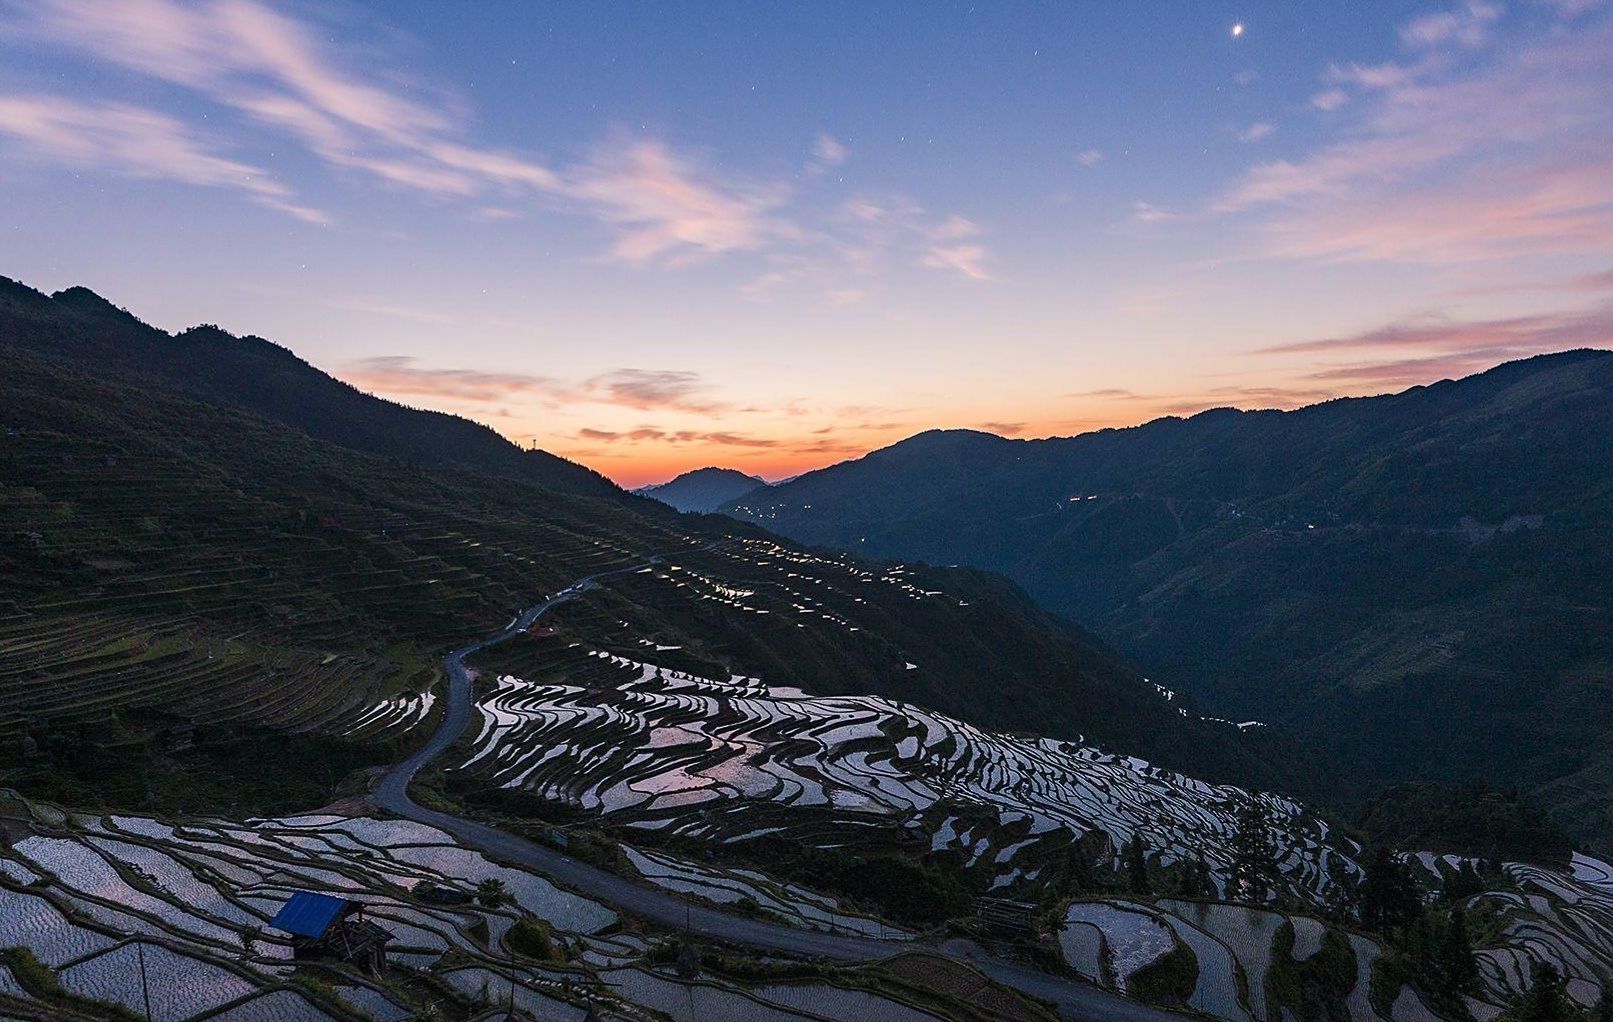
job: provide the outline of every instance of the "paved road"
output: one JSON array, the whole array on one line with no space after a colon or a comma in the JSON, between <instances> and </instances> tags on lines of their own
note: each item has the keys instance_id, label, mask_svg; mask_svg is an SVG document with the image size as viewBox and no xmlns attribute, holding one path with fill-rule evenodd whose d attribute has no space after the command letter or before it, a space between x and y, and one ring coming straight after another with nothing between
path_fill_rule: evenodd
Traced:
<instances>
[{"instance_id":1,"label":"paved road","mask_svg":"<svg viewBox=\"0 0 1613 1022\"><path fill-rule=\"evenodd\" d=\"M905 950L922 949L964 959L996 980L1058 1004L1064 1017L1098 1022L1182 1022L1182 1017L1132 1001L1097 987L992 956L970 941L950 940L944 947L911 941L831 934L733 914L616 875L571 857L555 849L469 819L420 806L410 796L407 788L420 770L446 750L466 729L472 713L472 687L464 665L465 657L517 635L550 610L589 589L602 577L636 571L658 559L590 576L518 616L505 630L449 654L443 661L450 682L446 709L438 730L422 748L389 769L372 792L372 801L384 811L449 832L463 843L499 859L521 864L627 913L716 940L761 949L849 962L877 961Z\"/></svg>"}]
</instances>

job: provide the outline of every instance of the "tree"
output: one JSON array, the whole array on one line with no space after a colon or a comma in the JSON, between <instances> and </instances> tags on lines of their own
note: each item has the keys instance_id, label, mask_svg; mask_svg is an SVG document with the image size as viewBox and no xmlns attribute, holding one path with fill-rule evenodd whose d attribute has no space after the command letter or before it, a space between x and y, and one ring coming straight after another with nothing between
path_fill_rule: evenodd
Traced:
<instances>
[{"instance_id":1,"label":"tree","mask_svg":"<svg viewBox=\"0 0 1613 1022\"><path fill-rule=\"evenodd\" d=\"M1238 808L1235 819L1236 829L1232 840L1233 862L1233 888L1238 898L1260 903L1266 902L1271 889L1271 878L1276 869L1276 848L1266 812L1257 797L1252 797Z\"/></svg>"},{"instance_id":2,"label":"tree","mask_svg":"<svg viewBox=\"0 0 1613 1022\"><path fill-rule=\"evenodd\" d=\"M1564 981L1553 965L1543 961L1535 961L1532 966L1530 987L1524 998L1518 1017L1519 1022L1577 1022L1579 1013L1567 998Z\"/></svg>"},{"instance_id":3,"label":"tree","mask_svg":"<svg viewBox=\"0 0 1613 1022\"><path fill-rule=\"evenodd\" d=\"M1212 896L1214 892L1208 864L1201 854L1196 860L1182 865L1178 886L1178 893L1184 898L1200 898Z\"/></svg>"},{"instance_id":4,"label":"tree","mask_svg":"<svg viewBox=\"0 0 1613 1022\"><path fill-rule=\"evenodd\" d=\"M1145 896L1152 893L1152 887L1147 867L1146 856L1146 847L1141 832L1136 832L1128 844L1125 853L1128 888L1131 894Z\"/></svg>"},{"instance_id":5,"label":"tree","mask_svg":"<svg viewBox=\"0 0 1613 1022\"><path fill-rule=\"evenodd\" d=\"M478 882L474 896L477 903L486 908L495 909L508 903L513 899L506 889L506 885L501 879L489 877Z\"/></svg>"},{"instance_id":6,"label":"tree","mask_svg":"<svg viewBox=\"0 0 1613 1022\"><path fill-rule=\"evenodd\" d=\"M1093 878L1094 866L1091 854L1085 843L1080 841L1074 841L1063 852L1063 864L1064 892L1070 894L1080 894L1093 890L1096 885Z\"/></svg>"},{"instance_id":7,"label":"tree","mask_svg":"<svg viewBox=\"0 0 1613 1022\"><path fill-rule=\"evenodd\" d=\"M1478 986L1479 974L1473 947L1466 921L1466 912L1459 904L1452 907L1449 923L1442 934L1438 951L1438 966L1449 992L1453 995L1460 995L1474 992Z\"/></svg>"},{"instance_id":8,"label":"tree","mask_svg":"<svg viewBox=\"0 0 1613 1022\"><path fill-rule=\"evenodd\" d=\"M1361 889L1361 917L1363 924L1369 928L1384 932L1394 928L1403 928L1417 918L1421 910L1420 900L1409 876L1391 851L1386 847L1379 847L1368 861Z\"/></svg>"},{"instance_id":9,"label":"tree","mask_svg":"<svg viewBox=\"0 0 1613 1022\"><path fill-rule=\"evenodd\" d=\"M1463 858L1457 868L1444 878L1441 894L1445 899L1460 905L1469 898L1484 891L1485 885L1482 878L1474 867L1472 860Z\"/></svg>"}]
</instances>

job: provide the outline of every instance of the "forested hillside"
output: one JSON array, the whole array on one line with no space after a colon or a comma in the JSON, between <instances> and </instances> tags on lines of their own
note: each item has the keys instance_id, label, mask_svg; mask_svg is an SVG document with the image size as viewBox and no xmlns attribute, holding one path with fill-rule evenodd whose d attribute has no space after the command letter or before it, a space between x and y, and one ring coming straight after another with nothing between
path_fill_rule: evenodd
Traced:
<instances>
[{"instance_id":1,"label":"forested hillside","mask_svg":"<svg viewBox=\"0 0 1613 1022\"><path fill-rule=\"evenodd\" d=\"M659 588L630 575L601 592L611 611L574 626L580 639L630 652L648 643L679 647L684 663L715 674L746 673L819 692L876 692L928 705L986 725L1104 741L1215 777L1281 785L1296 756L1267 757L1257 746L1281 741L1186 717L1128 666L997 576L968 570L898 570L887 584L861 584L868 567L818 559L728 519L682 519L661 505L606 488L600 496L578 494L574 479L376 452L370 440L405 410L357 394L349 412L362 420L353 444L336 425L312 430L236 402L232 346L301 367L286 377L289 408L319 407L291 390L328 394L332 381L263 341L221 338L212 400L197 400L194 388L79 357L76 311L50 321L35 301L23 315L0 309L0 335L38 346L41 317L56 348L45 358L14 343L0 351L0 566L9 582L0 604L0 717L13 767L59 782L92 784L160 784L162 778L102 769L113 745L132 756L174 727L198 726L228 748L256 728L351 740L392 735L429 715L438 656L582 576L659 554L682 554L704 582ZM413 450L459 450L435 432L480 428L444 416L410 420L421 438ZM740 541L777 547L771 556L698 553ZM759 594L742 608L734 592Z\"/></svg>"},{"instance_id":2,"label":"forested hillside","mask_svg":"<svg viewBox=\"0 0 1613 1022\"><path fill-rule=\"evenodd\" d=\"M1613 532L1613 354L1581 350L1504 365L1484 374L1378 398L1339 400L1293 412L1221 410L1064 439L1018 441L972 432L932 432L741 500L729 510L800 540L885 556L971 564L1005 572L1047 605L1091 627L1169 685L1191 691L1224 716L1287 723L1347 758L1350 785L1413 777L1519 784L1545 797L1560 821L1582 836L1613 840Z\"/></svg>"}]
</instances>

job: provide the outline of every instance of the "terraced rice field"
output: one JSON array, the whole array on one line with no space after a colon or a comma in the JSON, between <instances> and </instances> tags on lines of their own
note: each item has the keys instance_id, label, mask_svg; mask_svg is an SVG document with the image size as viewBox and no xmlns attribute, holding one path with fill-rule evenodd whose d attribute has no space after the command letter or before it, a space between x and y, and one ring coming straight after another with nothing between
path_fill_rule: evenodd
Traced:
<instances>
[{"instance_id":1,"label":"terraced rice field","mask_svg":"<svg viewBox=\"0 0 1613 1022\"><path fill-rule=\"evenodd\" d=\"M1262 1022L1267 1022L1274 1014L1267 1005L1265 995L1266 976L1270 968L1273 940L1285 917L1277 913L1233 905L1212 905L1167 900L1159 903L1161 907L1190 922L1228 947L1242 966L1248 981L1250 1006L1256 1018Z\"/></svg>"},{"instance_id":2,"label":"terraced rice field","mask_svg":"<svg viewBox=\"0 0 1613 1022\"><path fill-rule=\"evenodd\" d=\"M9 537L22 541L8 550L8 590L0 596L0 735L94 726L118 711L149 710L192 723L258 724L366 738L420 724L430 706L419 699L436 678L436 650L490 627L535 592L637 557L648 542L669 550L694 540L628 516L583 516L564 505L548 520L509 495L470 502L447 487L425 485L384 462L346 455L344 484L310 482L322 469L281 450L288 438L232 419L244 432L228 462L242 474L222 478L160 435L137 432L105 439L97 429L70 434L27 428L26 415L0 441L0 507ZM287 490L287 473L302 481Z\"/></svg>"},{"instance_id":3,"label":"terraced rice field","mask_svg":"<svg viewBox=\"0 0 1613 1022\"><path fill-rule=\"evenodd\" d=\"M746 901L760 909L800 927L837 933L897 938L913 936L898 927L847 911L834 899L794 884L779 883L756 871L743 869L725 870L679 859L668 854L623 846L622 850L641 877L658 886L720 904L733 905Z\"/></svg>"},{"instance_id":4,"label":"terraced rice field","mask_svg":"<svg viewBox=\"0 0 1613 1022\"><path fill-rule=\"evenodd\" d=\"M1106 962L1105 972L1115 989L1126 992L1131 976L1171 951L1175 944L1172 930L1153 912L1133 906L1102 902L1075 902L1067 909L1064 926L1089 925L1102 933Z\"/></svg>"},{"instance_id":5,"label":"terraced rice field","mask_svg":"<svg viewBox=\"0 0 1613 1022\"><path fill-rule=\"evenodd\" d=\"M821 982L764 984L754 992L711 977L691 985L647 967L648 941L631 933L609 934L619 920L613 911L528 872L494 863L434 829L410 822L332 815L236 821L210 817L171 821L135 816L73 814L0 791L0 947L26 947L53 972L62 989L79 998L76 1017L113 1022L107 1004L144 1016L149 994L151 1017L159 1022L361 1022L404 1022L439 995L410 981L417 972L430 972L458 994L467 1012L498 1003L514 989L516 1006L540 1018L583 1020L592 1005L617 1022L653 1022L660 1010L675 1018L927 1022L935 1017L892 998ZM267 924L294 889L334 893L363 903L366 916L392 933L385 975L321 972L328 985L297 986L288 938ZM665 855L633 852L649 872L743 890L782 916L850 934L878 924L843 911L821 895L747 871L715 872ZM543 919L569 955L566 963L527 961L504 944L503 937L522 916ZM0 965L0 1021L13 1012L33 1019L42 1006ZM492 909L472 899L479 882L500 879L512 902ZM443 892L458 892L459 900L445 905Z\"/></svg>"},{"instance_id":6,"label":"terraced rice field","mask_svg":"<svg viewBox=\"0 0 1613 1022\"><path fill-rule=\"evenodd\" d=\"M817 696L739 676L715 679L578 646L553 650L541 681L506 675L494 679L477 703L482 722L458 769L486 784L522 790L636 827L708 840L738 842L769 833L820 844L854 841L866 832L899 827L913 839L964 851L968 869L984 871L998 889L1036 882L1043 842L1100 831L1118 848L1140 832L1163 864L1205 857L1214 875L1224 879L1230 867L1234 815L1241 802L1259 797L1274 824L1286 888L1300 897L1324 901L1338 882L1356 875L1350 847L1335 845L1325 824L1289 800L1206 783L1078 743L996 734L910 704L873 696Z\"/></svg>"},{"instance_id":7,"label":"terraced rice field","mask_svg":"<svg viewBox=\"0 0 1613 1022\"><path fill-rule=\"evenodd\" d=\"M1295 923L1297 931L1311 924L1323 928L1314 935L1318 949L1326 927L1318 919L1290 916L1245 906L1163 899L1153 904L1126 901L1074 902L1068 908L1060 939L1066 962L1078 972L1121 991L1127 978L1180 942L1194 952L1198 971L1188 1006L1204 1015L1229 1022L1288 1019L1288 1009L1266 1004L1266 976L1273 962L1273 939L1285 920ZM1392 1022L1376 1015L1370 1003L1372 965L1382 952L1375 942L1358 934L1346 934L1356 956L1357 980L1344 1005L1352 1022ZM1394 1022L1433 1022L1421 1000L1408 986L1399 993ZM1100 972L1093 967L1101 934L1104 966Z\"/></svg>"},{"instance_id":8,"label":"terraced rice field","mask_svg":"<svg viewBox=\"0 0 1613 1022\"><path fill-rule=\"evenodd\" d=\"M1306 961L1321 950L1323 937L1326 931L1326 925L1318 919L1304 916L1293 916L1291 920L1294 930L1294 940L1291 953L1294 961Z\"/></svg>"},{"instance_id":9,"label":"terraced rice field","mask_svg":"<svg viewBox=\"0 0 1613 1022\"><path fill-rule=\"evenodd\" d=\"M1252 1016L1240 996L1237 978L1237 959L1226 945L1204 931L1173 915L1163 917L1181 942L1193 951L1197 962L1198 973L1189 1005L1197 1011L1230 1022L1249 1022Z\"/></svg>"},{"instance_id":10,"label":"terraced rice field","mask_svg":"<svg viewBox=\"0 0 1613 1022\"><path fill-rule=\"evenodd\" d=\"M1519 888L1519 892L1490 892L1476 896L1473 903L1484 904L1500 914L1503 922L1494 945L1479 952L1480 973L1492 1000L1501 1003L1525 989L1533 961L1550 962L1568 981L1568 994L1583 1006L1594 1006L1613 971L1613 867L1591 856L1575 853L1569 874L1524 863L1506 863L1504 869Z\"/></svg>"},{"instance_id":11,"label":"terraced rice field","mask_svg":"<svg viewBox=\"0 0 1613 1022\"><path fill-rule=\"evenodd\" d=\"M1059 942L1064 962L1082 976L1094 982L1102 982L1105 974L1103 930L1089 921L1071 918L1067 916L1059 932Z\"/></svg>"},{"instance_id":12,"label":"terraced rice field","mask_svg":"<svg viewBox=\"0 0 1613 1022\"><path fill-rule=\"evenodd\" d=\"M294 889L332 892L364 902L367 915L392 932L391 961L431 969L447 953L461 968L476 962L509 970L512 960L497 938L522 914L536 915L569 939L587 945L591 933L615 923L615 913L536 876L490 863L435 831L412 824L326 816L239 823L209 818L177 824L133 816L70 816L59 811L37 812L19 800L7 800L6 827L34 832L0 848L0 944L29 948L69 993L144 1013L148 993L153 1018L175 1022L196 1018L341 1020L362 1017L397 1020L413 1015L407 999L357 975L330 1000L286 986L291 961L287 939L266 924ZM557 1003L590 996L585 973L517 966L522 984ZM492 877L504 880L516 903L496 910L477 906L468 899L479 881ZM465 903L449 906L415 897L420 885L463 892ZM625 967L638 956L616 949L606 960ZM565 975L576 980L574 992L559 994ZM139 981L142 958L148 981L144 992Z\"/></svg>"}]
</instances>

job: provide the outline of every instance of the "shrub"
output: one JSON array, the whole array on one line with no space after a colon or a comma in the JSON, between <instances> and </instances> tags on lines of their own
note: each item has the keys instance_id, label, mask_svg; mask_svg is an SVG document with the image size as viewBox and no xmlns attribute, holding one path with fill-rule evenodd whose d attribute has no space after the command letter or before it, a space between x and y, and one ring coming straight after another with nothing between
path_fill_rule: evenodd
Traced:
<instances>
[{"instance_id":1,"label":"shrub","mask_svg":"<svg viewBox=\"0 0 1613 1022\"><path fill-rule=\"evenodd\" d=\"M511 949L524 956L538 961L557 962L564 961L566 956L553 937L553 931L545 921L531 918L523 918L514 923L504 937L505 942Z\"/></svg>"}]
</instances>

